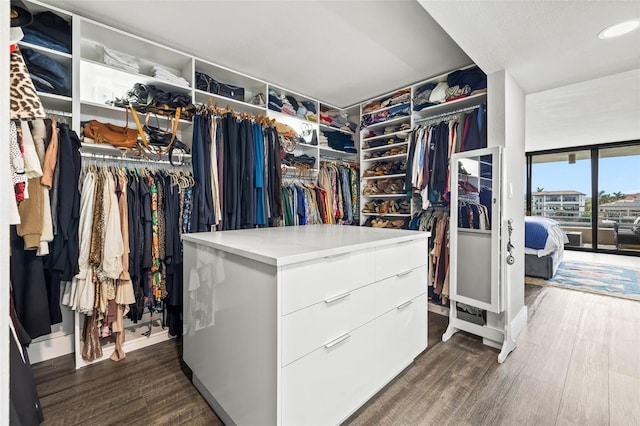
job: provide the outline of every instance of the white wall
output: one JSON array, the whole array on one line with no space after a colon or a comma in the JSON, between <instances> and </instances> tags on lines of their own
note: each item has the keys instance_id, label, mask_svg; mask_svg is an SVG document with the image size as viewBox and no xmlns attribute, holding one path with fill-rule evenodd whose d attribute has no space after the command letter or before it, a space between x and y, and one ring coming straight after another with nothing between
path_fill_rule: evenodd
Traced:
<instances>
[{"instance_id":1,"label":"white wall","mask_svg":"<svg viewBox=\"0 0 640 426\"><path fill-rule=\"evenodd\" d=\"M518 326L522 327L526 322L526 312L524 300L524 180L525 158L524 124L525 120L525 94L508 72L504 70L488 75L488 146L503 146L501 193L504 222L502 232L502 251L500 259L503 285L509 289L505 305L509 324L520 314ZM513 233L510 240L514 246L513 254L516 262L512 265L506 265L506 245L507 237L506 222L509 218L513 220ZM504 319L494 315L488 315L488 325L500 328ZM521 330L515 330L516 334Z\"/></svg>"},{"instance_id":2,"label":"white wall","mask_svg":"<svg viewBox=\"0 0 640 426\"><path fill-rule=\"evenodd\" d=\"M640 68L630 71L527 95L526 100L526 129L525 148L527 152L574 146L589 145L640 139Z\"/></svg>"}]
</instances>

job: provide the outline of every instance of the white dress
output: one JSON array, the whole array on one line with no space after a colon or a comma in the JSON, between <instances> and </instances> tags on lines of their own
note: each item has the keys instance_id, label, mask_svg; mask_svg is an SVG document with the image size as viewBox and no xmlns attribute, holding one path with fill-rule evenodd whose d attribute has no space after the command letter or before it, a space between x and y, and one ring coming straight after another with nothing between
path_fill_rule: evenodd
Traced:
<instances>
[{"instance_id":1,"label":"white dress","mask_svg":"<svg viewBox=\"0 0 640 426\"><path fill-rule=\"evenodd\" d=\"M77 310L82 313L88 314L92 314L94 305L95 289L91 279L92 275L92 270L89 260L95 199L95 194L96 184L94 172L87 172L84 179L82 187L80 205L79 232L79 272L74 278L71 283L71 289L65 292L65 296L62 302L68 301L73 310Z\"/></svg>"}]
</instances>

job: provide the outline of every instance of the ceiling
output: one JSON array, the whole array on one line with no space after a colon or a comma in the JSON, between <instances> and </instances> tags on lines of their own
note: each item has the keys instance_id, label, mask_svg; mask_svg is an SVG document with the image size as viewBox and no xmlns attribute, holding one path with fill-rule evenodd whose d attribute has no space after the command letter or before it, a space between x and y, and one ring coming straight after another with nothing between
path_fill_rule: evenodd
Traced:
<instances>
[{"instance_id":1,"label":"ceiling","mask_svg":"<svg viewBox=\"0 0 640 426\"><path fill-rule=\"evenodd\" d=\"M484 71L489 74L506 68L527 94L640 68L640 30L616 39L600 40L597 36L599 32L610 25L634 18L640 18L640 0L562 1L457 1L453 2L420 0L421 4L462 48Z\"/></svg>"},{"instance_id":2,"label":"ceiling","mask_svg":"<svg viewBox=\"0 0 640 426\"><path fill-rule=\"evenodd\" d=\"M640 16L640 1L592 1L528 0L522 1L348 0L344 1L310 0L291 1L275 0L251 1L217 0L49 0L59 7L173 47L336 106L345 107L472 62L477 63L487 74L506 68L527 94L640 68L640 31L613 40L598 40L597 33L608 25Z\"/></svg>"},{"instance_id":3,"label":"ceiling","mask_svg":"<svg viewBox=\"0 0 640 426\"><path fill-rule=\"evenodd\" d=\"M349 106L382 94L471 63L469 58L415 0L383 1L274 1L130 0L105 1L95 0L50 0L58 7L178 49L338 107Z\"/></svg>"}]
</instances>

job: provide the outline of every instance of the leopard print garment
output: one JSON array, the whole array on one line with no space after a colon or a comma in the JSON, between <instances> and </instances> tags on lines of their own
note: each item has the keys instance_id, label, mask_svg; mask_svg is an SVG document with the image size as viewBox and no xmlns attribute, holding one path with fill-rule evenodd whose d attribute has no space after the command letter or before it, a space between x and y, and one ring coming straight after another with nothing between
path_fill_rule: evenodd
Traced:
<instances>
[{"instance_id":1,"label":"leopard print garment","mask_svg":"<svg viewBox=\"0 0 640 426\"><path fill-rule=\"evenodd\" d=\"M11 52L10 61L10 116L11 120L30 120L40 118L46 118L45 112L39 96L37 94L31 78L19 49Z\"/></svg>"}]
</instances>

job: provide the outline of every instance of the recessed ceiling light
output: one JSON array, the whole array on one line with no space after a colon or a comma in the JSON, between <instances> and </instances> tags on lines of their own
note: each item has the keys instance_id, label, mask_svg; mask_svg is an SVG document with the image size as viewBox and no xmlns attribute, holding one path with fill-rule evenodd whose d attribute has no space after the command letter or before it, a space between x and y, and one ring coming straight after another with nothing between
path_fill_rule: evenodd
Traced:
<instances>
[{"instance_id":1,"label":"recessed ceiling light","mask_svg":"<svg viewBox=\"0 0 640 426\"><path fill-rule=\"evenodd\" d=\"M597 36L601 39L608 39L618 37L628 33L636 29L640 26L640 20L635 19L613 25L601 31Z\"/></svg>"}]
</instances>

